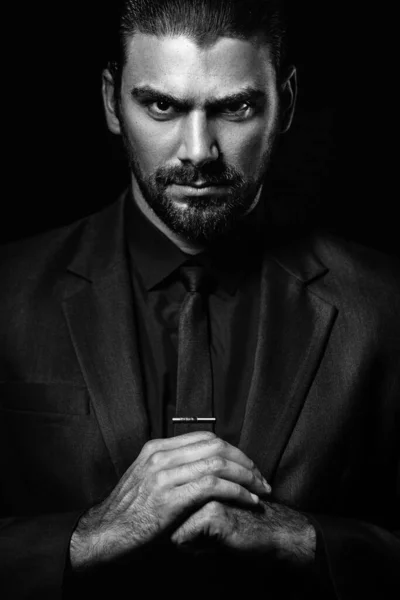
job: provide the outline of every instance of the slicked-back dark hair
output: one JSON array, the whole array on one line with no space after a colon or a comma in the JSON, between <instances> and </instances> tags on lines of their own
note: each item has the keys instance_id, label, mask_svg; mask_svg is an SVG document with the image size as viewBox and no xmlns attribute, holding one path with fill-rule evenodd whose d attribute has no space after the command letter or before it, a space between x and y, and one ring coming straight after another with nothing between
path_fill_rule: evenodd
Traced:
<instances>
[{"instance_id":1,"label":"slicked-back dark hair","mask_svg":"<svg viewBox=\"0 0 400 600\"><path fill-rule=\"evenodd\" d=\"M285 31L283 21L282 0L121 0L111 36L108 53L108 64L114 78L117 95L120 89L122 71L126 58L126 42L135 32L159 36L185 35L203 47L209 45L221 36L243 39L247 39L257 36L269 45L272 59L278 75L283 60L285 47Z\"/></svg>"}]
</instances>

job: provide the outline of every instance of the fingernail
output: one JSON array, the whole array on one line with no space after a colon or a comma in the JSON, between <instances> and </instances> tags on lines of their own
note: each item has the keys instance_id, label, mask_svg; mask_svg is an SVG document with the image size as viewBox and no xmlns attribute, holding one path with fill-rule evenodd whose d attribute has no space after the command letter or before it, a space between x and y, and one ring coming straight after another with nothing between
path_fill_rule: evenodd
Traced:
<instances>
[{"instance_id":1,"label":"fingernail","mask_svg":"<svg viewBox=\"0 0 400 600\"><path fill-rule=\"evenodd\" d=\"M259 497L255 494L251 493L251 496L254 502L257 503L259 502Z\"/></svg>"},{"instance_id":2,"label":"fingernail","mask_svg":"<svg viewBox=\"0 0 400 600\"><path fill-rule=\"evenodd\" d=\"M269 485L267 481L263 478L263 484L267 492L270 493L272 490L271 486Z\"/></svg>"}]
</instances>

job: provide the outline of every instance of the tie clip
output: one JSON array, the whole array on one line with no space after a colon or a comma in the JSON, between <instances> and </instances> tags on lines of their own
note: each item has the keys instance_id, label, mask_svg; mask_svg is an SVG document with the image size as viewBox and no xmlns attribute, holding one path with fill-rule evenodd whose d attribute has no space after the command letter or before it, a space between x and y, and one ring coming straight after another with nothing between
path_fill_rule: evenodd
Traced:
<instances>
[{"instance_id":1,"label":"tie clip","mask_svg":"<svg viewBox=\"0 0 400 600\"><path fill-rule=\"evenodd\" d=\"M174 417L176 418L172 418L172 422L177 423L192 423L211 422L215 422L217 418L213 417Z\"/></svg>"}]
</instances>

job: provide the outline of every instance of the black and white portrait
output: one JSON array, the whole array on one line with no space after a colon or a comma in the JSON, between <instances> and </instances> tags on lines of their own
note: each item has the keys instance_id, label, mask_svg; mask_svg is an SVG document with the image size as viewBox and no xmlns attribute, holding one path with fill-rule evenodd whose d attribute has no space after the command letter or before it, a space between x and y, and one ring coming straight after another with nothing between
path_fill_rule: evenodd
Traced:
<instances>
[{"instance_id":1,"label":"black and white portrait","mask_svg":"<svg viewBox=\"0 0 400 600\"><path fill-rule=\"evenodd\" d=\"M393 55L388 43L390 15L344 3L267 0L120 0L106 3L24 3L6 10L4 25L12 34L4 58L5 191L0 226L0 596L6 600L136 598L221 599L257 598L345 600L398 598L400 587L400 263L394 158Z\"/></svg>"}]
</instances>

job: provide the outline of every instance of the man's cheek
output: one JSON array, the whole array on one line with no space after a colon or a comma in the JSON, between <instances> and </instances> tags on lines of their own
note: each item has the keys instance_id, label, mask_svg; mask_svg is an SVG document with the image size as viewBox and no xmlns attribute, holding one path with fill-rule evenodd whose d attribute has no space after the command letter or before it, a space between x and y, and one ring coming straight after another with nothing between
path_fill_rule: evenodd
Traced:
<instances>
[{"instance_id":1,"label":"man's cheek","mask_svg":"<svg viewBox=\"0 0 400 600\"><path fill-rule=\"evenodd\" d=\"M269 147L270 139L265 136L265 133L259 132L256 135L250 131L249 134L240 138L240 143L234 144L236 145L231 144L231 152L225 154L225 159L230 165L235 167L247 177L258 171L259 166Z\"/></svg>"}]
</instances>

